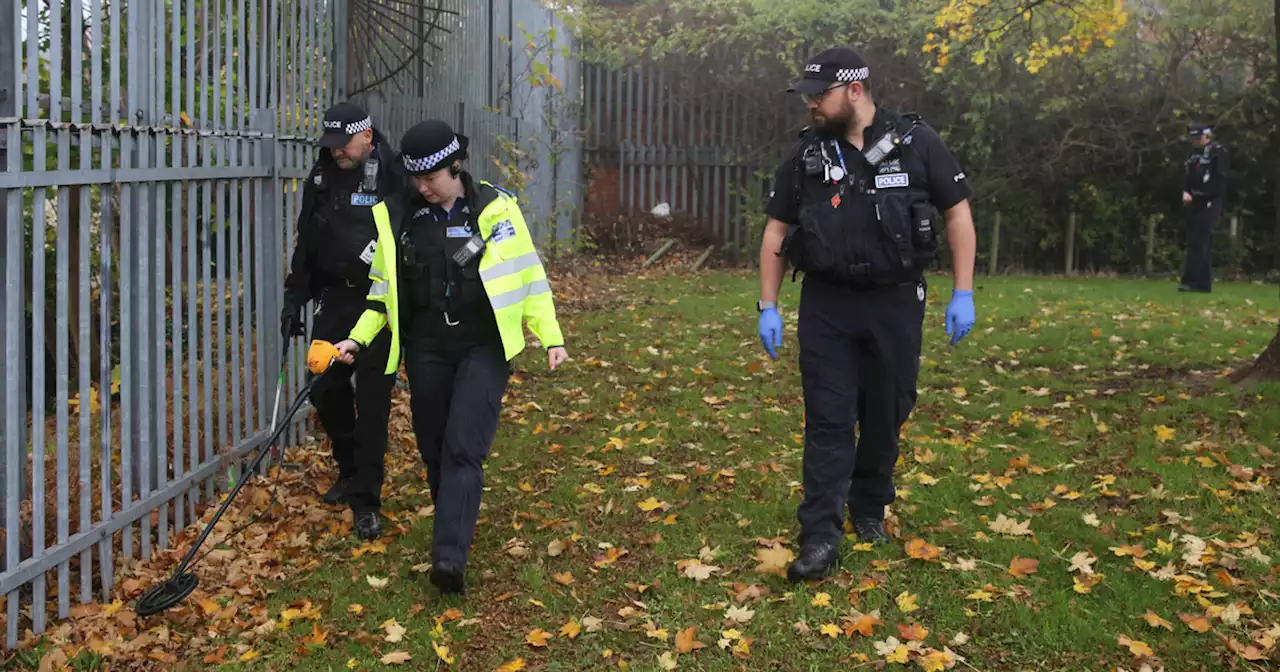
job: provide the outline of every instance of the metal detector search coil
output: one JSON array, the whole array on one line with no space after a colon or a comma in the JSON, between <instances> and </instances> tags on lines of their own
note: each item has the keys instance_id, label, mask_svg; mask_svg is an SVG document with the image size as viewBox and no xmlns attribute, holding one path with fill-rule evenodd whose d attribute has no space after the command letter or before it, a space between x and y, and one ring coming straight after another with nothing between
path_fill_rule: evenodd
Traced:
<instances>
[{"instance_id":1,"label":"metal detector search coil","mask_svg":"<svg viewBox=\"0 0 1280 672\"><path fill-rule=\"evenodd\" d=\"M199 560L193 562L193 558L244 485L255 474L266 457L274 452L271 447L278 442L292 418L306 401L313 386L323 375L318 375L311 378L302 388L284 416L284 420L274 426L272 434L229 493L220 507L204 528L200 535L169 578L148 590L137 599L135 610L138 616L145 617L159 613L175 606L192 593L198 585L198 577L190 570ZM317 341L312 344L313 352L319 344L327 345L335 354L337 349L327 342ZM287 357L282 357L282 362L287 362ZM326 359L326 368L331 359Z\"/></svg>"}]
</instances>

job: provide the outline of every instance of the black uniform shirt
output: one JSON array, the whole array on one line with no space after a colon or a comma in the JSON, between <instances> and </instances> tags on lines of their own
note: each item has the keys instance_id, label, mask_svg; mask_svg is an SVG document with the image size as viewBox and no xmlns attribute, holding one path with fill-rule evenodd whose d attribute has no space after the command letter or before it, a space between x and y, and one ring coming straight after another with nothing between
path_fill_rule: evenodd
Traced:
<instances>
[{"instance_id":1,"label":"black uniform shirt","mask_svg":"<svg viewBox=\"0 0 1280 672\"><path fill-rule=\"evenodd\" d=\"M912 133L909 147L905 146L884 161L889 162L900 159L902 152L915 152L923 160L925 173L922 177L927 185L933 205L943 212L971 196L971 190L957 161L934 130L921 123ZM801 194L795 194L794 156L788 156L775 173L773 190L765 211L768 216L790 225L798 224ZM838 208L860 222L871 222L875 216L870 198L856 189L845 189ZM837 142L848 172L867 180L871 170L870 165L857 149L841 137ZM872 124L864 132L864 147L871 147L883 136L887 124L894 118L878 107ZM834 166L841 164L829 140L824 143ZM810 178L802 175L800 180L806 184L817 183L821 178Z\"/></svg>"},{"instance_id":2,"label":"black uniform shirt","mask_svg":"<svg viewBox=\"0 0 1280 672\"><path fill-rule=\"evenodd\" d=\"M1226 174L1229 168L1229 159L1224 147L1216 142L1211 142L1203 148L1198 149L1190 155L1186 161L1186 170L1183 189L1198 199L1220 199L1226 196Z\"/></svg>"}]
</instances>

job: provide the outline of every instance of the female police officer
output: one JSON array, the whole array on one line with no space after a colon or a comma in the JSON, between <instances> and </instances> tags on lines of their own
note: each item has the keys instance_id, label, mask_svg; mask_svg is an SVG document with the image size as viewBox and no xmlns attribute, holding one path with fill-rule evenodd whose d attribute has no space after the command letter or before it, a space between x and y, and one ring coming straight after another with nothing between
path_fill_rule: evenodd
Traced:
<instances>
[{"instance_id":1,"label":"female police officer","mask_svg":"<svg viewBox=\"0 0 1280 672\"><path fill-rule=\"evenodd\" d=\"M468 553L478 515L483 485L483 464L494 438L512 359L525 348L524 322L547 348L550 368L554 369L568 359L548 280L514 196L486 182L477 183L459 165L467 156L468 138L457 134L444 121L431 120L412 127L401 140L402 160L416 190L391 203L374 206L378 240L370 272L369 306L346 341L339 343L340 361L349 362L385 328L391 329L392 347L385 370L395 372L403 339L415 432L435 505L431 581L443 592L462 592Z\"/></svg>"}]
</instances>

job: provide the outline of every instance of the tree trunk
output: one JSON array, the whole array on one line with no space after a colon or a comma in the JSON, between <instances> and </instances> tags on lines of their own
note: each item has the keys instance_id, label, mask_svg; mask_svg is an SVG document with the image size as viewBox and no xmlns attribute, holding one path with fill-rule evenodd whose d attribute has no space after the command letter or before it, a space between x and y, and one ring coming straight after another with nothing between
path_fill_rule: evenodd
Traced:
<instances>
[{"instance_id":1,"label":"tree trunk","mask_svg":"<svg viewBox=\"0 0 1280 672\"><path fill-rule=\"evenodd\" d=\"M1280 381L1280 327L1278 327L1275 337L1253 364L1232 376L1233 382L1245 384L1267 381Z\"/></svg>"}]
</instances>

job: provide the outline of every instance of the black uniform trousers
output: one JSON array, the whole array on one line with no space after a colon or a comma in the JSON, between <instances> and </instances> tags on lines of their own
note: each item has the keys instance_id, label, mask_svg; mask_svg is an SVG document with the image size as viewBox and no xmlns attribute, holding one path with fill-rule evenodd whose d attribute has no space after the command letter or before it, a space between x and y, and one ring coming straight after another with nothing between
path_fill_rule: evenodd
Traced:
<instances>
[{"instance_id":1,"label":"black uniform trousers","mask_svg":"<svg viewBox=\"0 0 1280 672\"><path fill-rule=\"evenodd\" d=\"M435 505L432 550L432 562L453 562L465 566L476 527L484 483L483 464L488 455L497 430L502 402L511 372L501 342L487 341L461 348L427 347L417 342L406 347L406 365L410 387L414 429L420 454L426 467L430 492Z\"/></svg>"},{"instance_id":2,"label":"black uniform trousers","mask_svg":"<svg viewBox=\"0 0 1280 672\"><path fill-rule=\"evenodd\" d=\"M377 512L381 505L381 491L384 479L391 395L396 376L384 374L390 347L390 332L384 329L356 359L353 365L335 362L312 388L310 398L322 425L331 442L333 458L338 464L340 478L351 478L344 494L353 513ZM365 306L365 291L342 288L325 292L315 319L313 338L334 343L346 339Z\"/></svg>"},{"instance_id":3,"label":"black uniform trousers","mask_svg":"<svg viewBox=\"0 0 1280 672\"><path fill-rule=\"evenodd\" d=\"M1209 200L1197 196L1188 207L1188 226L1187 230L1188 242L1187 255L1181 284L1192 290L1208 292L1212 290L1212 260L1211 253L1212 229L1222 214L1223 203L1221 198Z\"/></svg>"},{"instance_id":4,"label":"black uniform trousers","mask_svg":"<svg viewBox=\"0 0 1280 672\"><path fill-rule=\"evenodd\" d=\"M799 359L805 403L805 439L803 459L804 498L797 513L802 528L800 542L838 542L842 538L843 511L847 503L852 518L884 519L884 506L894 501L893 471L898 455L898 434L915 404L924 311L925 281L877 289L854 289L807 276L803 283L798 319Z\"/></svg>"}]
</instances>

